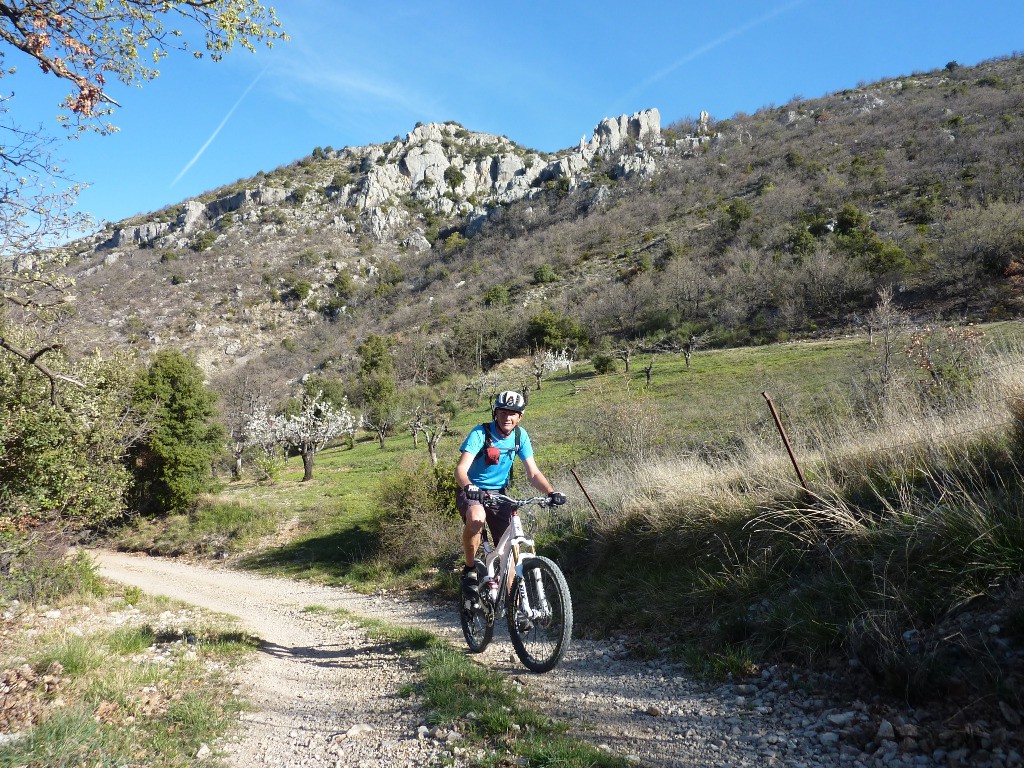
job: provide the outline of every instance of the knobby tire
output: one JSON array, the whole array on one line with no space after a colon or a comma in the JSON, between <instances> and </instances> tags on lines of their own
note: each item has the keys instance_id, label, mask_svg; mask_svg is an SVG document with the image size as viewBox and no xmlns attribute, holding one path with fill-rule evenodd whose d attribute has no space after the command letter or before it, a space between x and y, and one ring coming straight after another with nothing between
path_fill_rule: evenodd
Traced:
<instances>
[{"instance_id":1,"label":"knobby tire","mask_svg":"<svg viewBox=\"0 0 1024 768\"><path fill-rule=\"evenodd\" d=\"M508 613L508 627L511 641L519 659L531 671L540 673L549 671L555 667L568 648L571 638L573 613L569 589L563 574L554 562L543 556L529 556L523 560L523 577L516 577L509 600ZM535 609L540 607L540 598L535 580L531 572L539 573L544 593L550 608L550 615L532 620L528 624L520 621L517 615L521 610L520 582L524 580L530 605Z\"/></svg>"},{"instance_id":2,"label":"knobby tire","mask_svg":"<svg viewBox=\"0 0 1024 768\"><path fill-rule=\"evenodd\" d=\"M463 631L470 653L479 653L485 650L493 639L494 625L494 607L485 605L490 600L482 594L474 608L467 607L465 598L460 592L460 618ZM482 562L477 560L477 569L481 593L486 589L485 580L486 570Z\"/></svg>"}]
</instances>

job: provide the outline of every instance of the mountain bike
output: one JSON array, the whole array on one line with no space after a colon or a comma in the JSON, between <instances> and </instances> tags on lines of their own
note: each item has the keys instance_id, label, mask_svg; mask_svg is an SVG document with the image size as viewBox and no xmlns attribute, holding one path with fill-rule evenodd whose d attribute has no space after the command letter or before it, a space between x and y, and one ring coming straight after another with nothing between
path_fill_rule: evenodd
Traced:
<instances>
[{"instance_id":1,"label":"mountain bike","mask_svg":"<svg viewBox=\"0 0 1024 768\"><path fill-rule=\"evenodd\" d=\"M570 645L573 617L571 598L565 577L553 561L535 553L534 541L526 537L519 510L535 504L543 508L551 504L546 496L518 499L492 492L482 501L485 507L504 502L512 507L511 523L492 549L485 530L482 548L484 558L475 560L480 584L478 599L461 598L461 623L470 652L481 653L492 641L496 618L506 614L510 639L518 657L529 670L540 673L553 670Z\"/></svg>"}]
</instances>

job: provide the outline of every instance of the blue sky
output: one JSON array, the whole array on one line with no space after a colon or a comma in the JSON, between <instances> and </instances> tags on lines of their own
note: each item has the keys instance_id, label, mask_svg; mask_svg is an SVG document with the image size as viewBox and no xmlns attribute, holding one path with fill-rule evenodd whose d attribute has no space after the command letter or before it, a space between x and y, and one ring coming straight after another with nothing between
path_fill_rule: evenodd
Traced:
<instances>
[{"instance_id":1,"label":"blue sky","mask_svg":"<svg viewBox=\"0 0 1024 768\"><path fill-rule=\"evenodd\" d=\"M549 152L575 144L603 118L657 106L664 124L705 110L718 119L799 97L810 98L887 77L940 68L952 59L968 65L1024 49L1024 4L1020 0L952 1L724 0L701 4L657 0L486 3L445 0L438 2L353 2L349 0L282 0L274 4L291 40L253 54L239 49L219 64L180 55L162 61L160 78L137 89L111 89L123 106L114 118L121 131L111 136L88 135L62 144L59 154L75 180L91 185L80 196L80 206L100 220L115 221L182 201L214 188L300 159L317 146L338 148L385 142L423 122L457 120L469 129L502 134L525 146ZM3 85L16 88L13 112L24 124L52 126L64 88L33 72Z\"/></svg>"}]
</instances>

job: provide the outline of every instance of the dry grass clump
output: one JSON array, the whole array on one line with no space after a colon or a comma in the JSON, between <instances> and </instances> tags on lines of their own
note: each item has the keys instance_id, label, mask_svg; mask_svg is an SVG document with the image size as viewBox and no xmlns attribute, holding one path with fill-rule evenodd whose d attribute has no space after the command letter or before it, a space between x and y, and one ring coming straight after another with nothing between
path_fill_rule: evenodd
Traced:
<instances>
[{"instance_id":1,"label":"dry grass clump","mask_svg":"<svg viewBox=\"0 0 1024 768\"><path fill-rule=\"evenodd\" d=\"M892 385L875 402L837 403L831 412L821 408L814 424L795 423L790 431L809 489L801 489L780 438L752 432L736 439L728 456L708 461L691 455L610 466L588 486L603 514L590 522L589 570L582 576L580 613L704 643L756 647L760 653L807 658L841 651L906 695L943 686L952 658L962 665L962 650L928 632L1024 570L1024 474L1019 459L1024 433L1024 353L1006 352L983 361L973 382L949 391Z\"/></svg>"}]
</instances>

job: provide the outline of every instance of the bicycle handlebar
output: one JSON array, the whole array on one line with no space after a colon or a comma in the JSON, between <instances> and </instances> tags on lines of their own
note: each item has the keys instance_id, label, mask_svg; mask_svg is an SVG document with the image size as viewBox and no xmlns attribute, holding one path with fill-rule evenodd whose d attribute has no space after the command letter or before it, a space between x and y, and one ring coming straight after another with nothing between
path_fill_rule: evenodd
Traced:
<instances>
[{"instance_id":1,"label":"bicycle handlebar","mask_svg":"<svg viewBox=\"0 0 1024 768\"><path fill-rule=\"evenodd\" d=\"M537 504L542 507L547 507L552 504L548 496L538 496L520 499L511 497L499 492L485 492L486 494L484 501L506 502L517 509L533 504Z\"/></svg>"}]
</instances>

